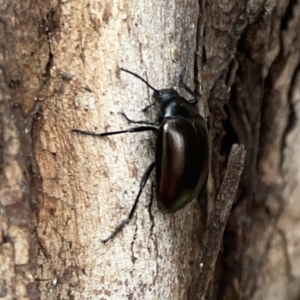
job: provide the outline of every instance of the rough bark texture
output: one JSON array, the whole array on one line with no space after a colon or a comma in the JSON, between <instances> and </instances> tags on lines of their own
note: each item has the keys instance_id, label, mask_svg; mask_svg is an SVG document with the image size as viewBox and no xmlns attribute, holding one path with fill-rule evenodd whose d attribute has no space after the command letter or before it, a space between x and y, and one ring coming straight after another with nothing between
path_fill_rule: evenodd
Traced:
<instances>
[{"instance_id":1,"label":"rough bark texture","mask_svg":"<svg viewBox=\"0 0 300 300\"><path fill-rule=\"evenodd\" d=\"M35 211L37 200L35 191L39 185L34 177L36 173L33 165L35 154L32 148L32 139L36 133L31 131L33 118L38 107L36 103L38 92L42 89L48 78L47 71L48 53L49 47L46 34L42 24L49 10L48 3L40 7L30 1L1 1L0 24L0 173L0 298L5 300L16 299L39 299L40 295L34 278L37 256L37 249L34 237L35 223Z\"/></svg>"},{"instance_id":2,"label":"rough bark texture","mask_svg":"<svg viewBox=\"0 0 300 300\"><path fill-rule=\"evenodd\" d=\"M1 1L0 21L0 280L0 299L202 299L206 293L206 299L279 299L298 300L300 296L299 215L300 133L298 121L300 94L299 58L300 54L300 2L295 0L273 1L137 1L133 2L89 1ZM154 185L148 184L133 219L115 239L105 245L101 243L130 211L142 174L154 157L154 138L151 134L139 133L100 139L71 133L73 127L100 132L131 127L119 114L123 108L132 119L155 118L154 109L145 115L140 110L151 102L151 93L143 83L126 73L120 73L120 67L137 72L157 88L169 88L183 61L186 39L192 48L185 81L200 94L199 112L208 119L212 148L210 178L206 197L207 211L195 201L174 215L163 215L156 209ZM243 176L222 243L222 231L228 217L239 175L224 188L230 168L226 169L228 155L233 143L244 144L247 152ZM226 203L222 191L231 194ZM220 224L218 234L214 236L215 224ZM242 149L238 157L244 157Z\"/></svg>"},{"instance_id":3,"label":"rough bark texture","mask_svg":"<svg viewBox=\"0 0 300 300\"><path fill-rule=\"evenodd\" d=\"M237 67L235 82L232 88L227 112L229 116L226 131L232 135L229 139L246 145L247 153L246 163L238 197L225 233L224 250L220 258L220 263L224 268L220 280L222 284L218 292L218 299L283 299L298 300L300 296L299 249L299 172L300 168L299 151L299 81L300 37L299 33L300 17L300 1L280 1L273 3L274 8L266 14L262 14L244 30L238 44Z\"/></svg>"}]
</instances>

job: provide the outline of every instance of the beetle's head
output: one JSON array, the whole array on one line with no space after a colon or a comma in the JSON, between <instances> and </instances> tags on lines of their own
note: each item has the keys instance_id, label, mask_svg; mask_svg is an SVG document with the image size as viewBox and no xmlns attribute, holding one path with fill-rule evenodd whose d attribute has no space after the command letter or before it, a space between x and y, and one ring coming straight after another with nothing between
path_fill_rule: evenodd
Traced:
<instances>
[{"instance_id":1,"label":"beetle's head","mask_svg":"<svg viewBox=\"0 0 300 300\"><path fill-rule=\"evenodd\" d=\"M157 91L154 92L153 95L154 100L158 102L159 103L166 101L179 96L178 92L172 88L168 89L164 89Z\"/></svg>"}]
</instances>

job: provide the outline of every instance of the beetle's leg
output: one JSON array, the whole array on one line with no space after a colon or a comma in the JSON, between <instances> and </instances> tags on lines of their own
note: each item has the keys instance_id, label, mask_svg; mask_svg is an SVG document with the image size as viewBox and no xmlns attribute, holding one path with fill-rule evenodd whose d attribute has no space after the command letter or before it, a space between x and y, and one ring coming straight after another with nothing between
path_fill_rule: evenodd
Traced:
<instances>
[{"instance_id":1,"label":"beetle's leg","mask_svg":"<svg viewBox=\"0 0 300 300\"><path fill-rule=\"evenodd\" d=\"M127 130L116 131L100 133L92 132L79 129L73 129L72 131L87 135L96 136L102 137L103 136L113 135L125 133L129 132L130 133L136 132L151 131L157 131L158 129L158 127L152 126L140 126L142 127L137 127L131 128Z\"/></svg>"},{"instance_id":2,"label":"beetle's leg","mask_svg":"<svg viewBox=\"0 0 300 300\"><path fill-rule=\"evenodd\" d=\"M155 164L155 162L154 162L149 165L144 174L140 183L140 188L138 194L136 198L133 206L128 216L114 231L109 237L101 241L104 243L104 244L115 237L118 232L122 230L122 229L132 218L136 210L139 199L143 189L146 184L149 177L154 168Z\"/></svg>"},{"instance_id":3,"label":"beetle's leg","mask_svg":"<svg viewBox=\"0 0 300 300\"><path fill-rule=\"evenodd\" d=\"M135 121L131 119L130 120L124 112L123 110L122 112L120 112L123 117L130 123L140 124L151 125L155 125L155 123L154 122L144 121Z\"/></svg>"}]
</instances>

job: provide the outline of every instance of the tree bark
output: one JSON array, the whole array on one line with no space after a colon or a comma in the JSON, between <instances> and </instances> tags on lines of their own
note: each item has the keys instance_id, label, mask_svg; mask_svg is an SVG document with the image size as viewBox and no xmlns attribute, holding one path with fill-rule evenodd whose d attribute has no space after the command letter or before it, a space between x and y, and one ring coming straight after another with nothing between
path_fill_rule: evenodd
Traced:
<instances>
[{"instance_id":1,"label":"tree bark","mask_svg":"<svg viewBox=\"0 0 300 300\"><path fill-rule=\"evenodd\" d=\"M298 200L300 162L298 156L299 126L298 122L300 37L298 32L300 9L299 1L212 2L174 1L133 2L87 1L4 1L1 12L0 53L1 174L0 189L0 296L4 299L259 299L299 299L299 209ZM156 209L155 184L147 183L133 219L113 240L104 245L102 242L128 214L134 202L144 170L154 159L155 137L147 132L100 138L80 135L71 131L75 128L99 132L130 128L119 112L124 110L131 119L155 119L155 109L144 114L140 110L152 102L151 92L145 84L129 74L120 71L120 67L136 72L157 89L170 87L183 62L186 39L192 48L184 81L201 96L198 104L199 112L207 119L211 140L211 169L205 201L194 201L176 214L163 215ZM245 153L241 144L245 146L247 153L243 175L239 186L240 175ZM223 231L235 198L224 236ZM229 155L231 148L235 158ZM239 184L238 195L234 197Z\"/></svg>"}]
</instances>

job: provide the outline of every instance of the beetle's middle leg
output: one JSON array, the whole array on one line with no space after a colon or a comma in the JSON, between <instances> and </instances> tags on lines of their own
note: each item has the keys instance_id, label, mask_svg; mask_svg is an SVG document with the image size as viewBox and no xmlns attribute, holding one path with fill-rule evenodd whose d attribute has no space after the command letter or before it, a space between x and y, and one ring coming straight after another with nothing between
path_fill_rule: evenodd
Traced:
<instances>
[{"instance_id":1,"label":"beetle's middle leg","mask_svg":"<svg viewBox=\"0 0 300 300\"><path fill-rule=\"evenodd\" d=\"M156 125L156 123L154 122L146 121L142 120L136 121L129 118L128 117L124 112L123 110L122 112L120 112L123 117L130 123L140 124L151 125Z\"/></svg>"},{"instance_id":2,"label":"beetle's middle leg","mask_svg":"<svg viewBox=\"0 0 300 300\"><path fill-rule=\"evenodd\" d=\"M73 129L72 132L77 132L86 135L96 136L101 137L105 136L114 135L125 133L130 133L148 131L152 131L156 132L158 129L158 127L154 126L141 126L139 127L134 127L126 130L114 131L109 132L99 133L88 131L83 130L79 129Z\"/></svg>"},{"instance_id":3,"label":"beetle's middle leg","mask_svg":"<svg viewBox=\"0 0 300 300\"><path fill-rule=\"evenodd\" d=\"M101 241L104 243L104 244L115 237L118 232L122 230L125 225L131 220L136 210L138 202L144 187L145 187L146 184L149 177L155 166L155 162L152 162L148 167L145 172L141 180L140 184L140 188L138 194L136 198L133 206L128 216L114 231L109 237Z\"/></svg>"}]
</instances>

